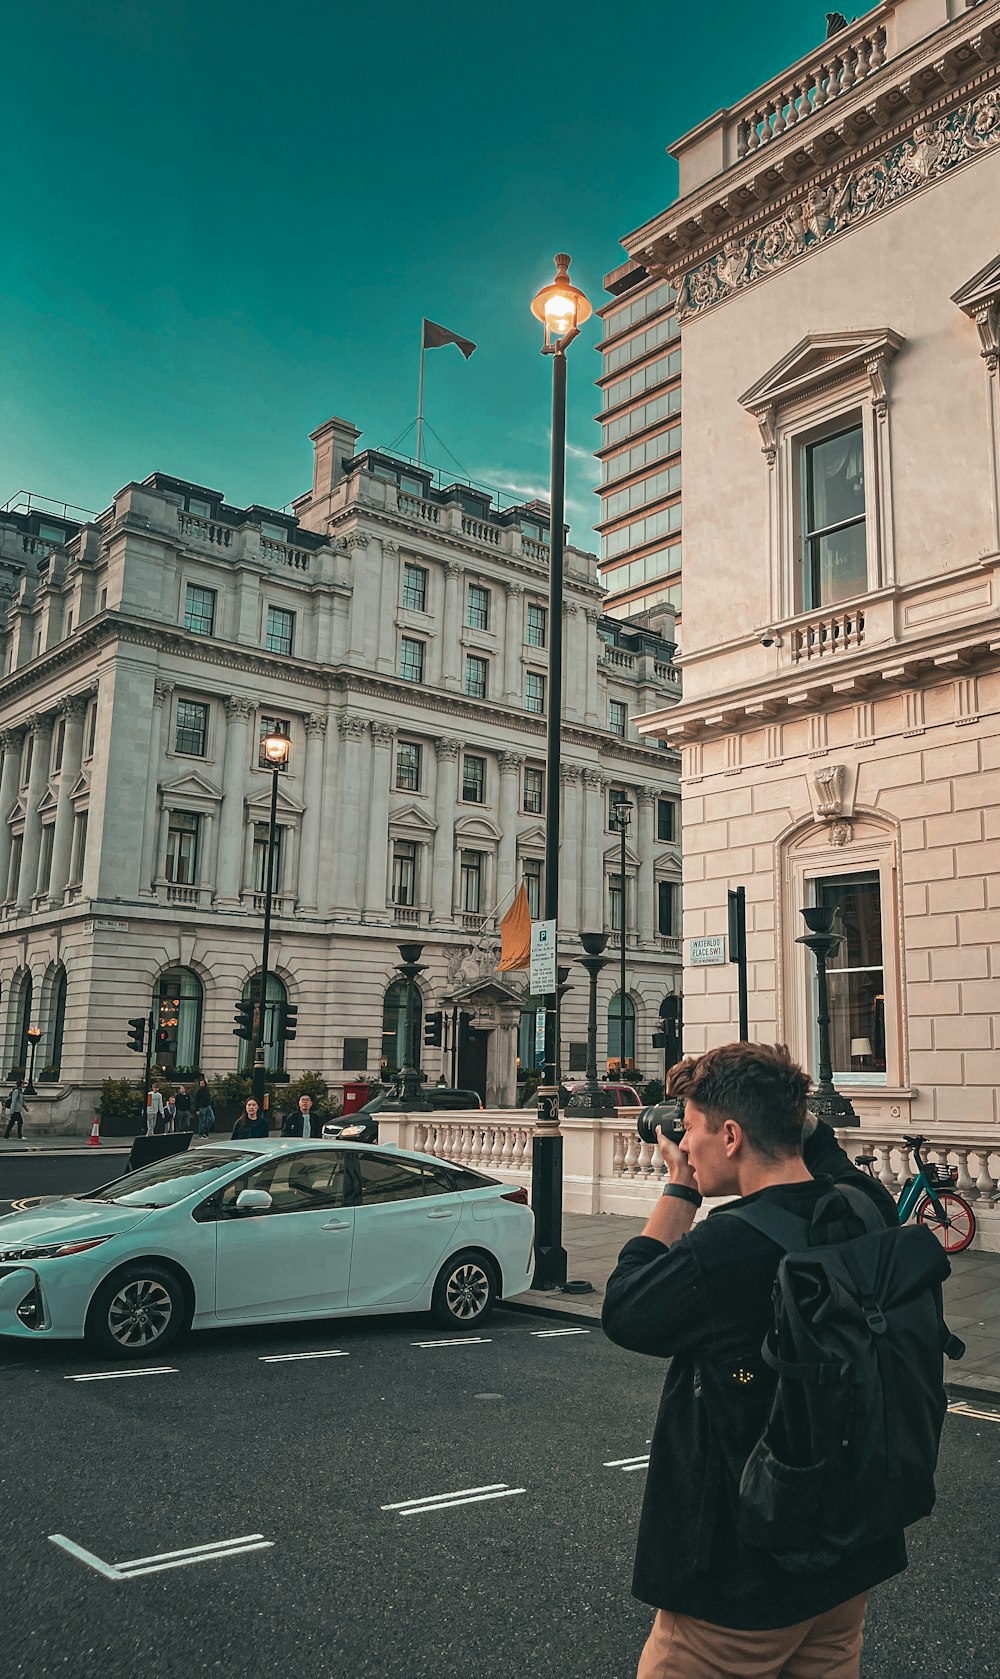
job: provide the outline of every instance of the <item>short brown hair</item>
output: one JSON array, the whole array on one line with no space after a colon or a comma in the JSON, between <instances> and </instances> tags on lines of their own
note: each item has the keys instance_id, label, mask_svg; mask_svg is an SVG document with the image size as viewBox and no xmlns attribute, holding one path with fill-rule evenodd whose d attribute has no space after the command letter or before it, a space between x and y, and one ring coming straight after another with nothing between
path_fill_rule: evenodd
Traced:
<instances>
[{"instance_id":1,"label":"short brown hair","mask_svg":"<svg viewBox=\"0 0 1000 1679\"><path fill-rule=\"evenodd\" d=\"M705 1112L712 1130L718 1130L727 1118L740 1124L753 1151L771 1160L801 1152L807 1098L811 1085L810 1077L792 1058L787 1046L739 1042L721 1046L676 1064L668 1075L668 1095L692 1102Z\"/></svg>"}]
</instances>

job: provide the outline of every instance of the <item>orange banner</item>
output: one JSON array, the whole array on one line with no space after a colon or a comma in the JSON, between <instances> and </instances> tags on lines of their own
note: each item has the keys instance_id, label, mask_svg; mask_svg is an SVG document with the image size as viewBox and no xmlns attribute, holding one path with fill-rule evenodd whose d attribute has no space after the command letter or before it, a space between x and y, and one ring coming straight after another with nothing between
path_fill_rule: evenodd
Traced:
<instances>
[{"instance_id":1,"label":"orange banner","mask_svg":"<svg viewBox=\"0 0 1000 1679\"><path fill-rule=\"evenodd\" d=\"M497 965L497 972L530 968L531 920L525 884L522 880L512 905L500 923L501 955Z\"/></svg>"}]
</instances>

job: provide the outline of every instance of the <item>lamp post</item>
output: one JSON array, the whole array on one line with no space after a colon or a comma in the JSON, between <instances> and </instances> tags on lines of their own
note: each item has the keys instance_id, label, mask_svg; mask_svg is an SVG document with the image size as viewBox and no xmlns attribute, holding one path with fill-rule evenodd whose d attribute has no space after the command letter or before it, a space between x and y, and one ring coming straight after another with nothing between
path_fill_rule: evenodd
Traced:
<instances>
[{"instance_id":1,"label":"lamp post","mask_svg":"<svg viewBox=\"0 0 1000 1679\"><path fill-rule=\"evenodd\" d=\"M419 1046L415 1043L414 1014L415 980L418 975L427 970L420 962L424 944L407 942L397 945L403 962L396 968L406 985L406 998L404 1024L404 1043L400 1067L398 1094L383 1105L385 1109L395 1111L424 1110L428 1105L422 1091L423 1075L419 1065Z\"/></svg>"},{"instance_id":2,"label":"lamp post","mask_svg":"<svg viewBox=\"0 0 1000 1679\"><path fill-rule=\"evenodd\" d=\"M265 1037L273 890L278 784L279 774L289 761L290 743L288 736L273 731L262 738L260 743L263 754L271 769L271 793L265 874L265 896L261 970L252 1075L252 1096L264 1113L266 1069L265 1064Z\"/></svg>"},{"instance_id":3,"label":"lamp post","mask_svg":"<svg viewBox=\"0 0 1000 1679\"><path fill-rule=\"evenodd\" d=\"M27 1082L24 1087L23 1094L28 1095L36 1094L33 1080L37 1047L41 1037L41 1030L36 1026L29 1026L26 1033L30 1048L30 1052Z\"/></svg>"},{"instance_id":4,"label":"lamp post","mask_svg":"<svg viewBox=\"0 0 1000 1679\"><path fill-rule=\"evenodd\" d=\"M625 1073L626 980L626 912L627 898L626 875L626 839L633 808L632 803L620 796L613 805L613 817L621 838L620 876L621 890L620 900L621 906L619 1020L620 1024L619 1067L620 1079L624 1083Z\"/></svg>"},{"instance_id":5,"label":"lamp post","mask_svg":"<svg viewBox=\"0 0 1000 1679\"><path fill-rule=\"evenodd\" d=\"M587 972L589 981L586 1079L585 1088L571 1098L567 1111L571 1114L594 1117L606 1116L616 1111L611 1093L600 1086L597 1069L597 992L599 975L610 959L602 954L607 943L607 934L602 932L580 934L585 954L578 960Z\"/></svg>"},{"instance_id":6,"label":"lamp post","mask_svg":"<svg viewBox=\"0 0 1000 1679\"><path fill-rule=\"evenodd\" d=\"M566 350L593 309L588 300L568 279L569 255L558 253L555 279L536 294L530 309L544 327L542 354L552 356L552 399L548 624L549 629L546 755L545 920L555 922L558 916L559 880L561 715L562 711L563 594L566 430ZM532 1201L536 1224L536 1261L535 1286L547 1289L566 1285L567 1257L562 1244L562 1137L559 1130L557 1024L558 996L555 990L545 997L545 1038L542 1077L538 1090L536 1129L532 1144Z\"/></svg>"},{"instance_id":7,"label":"lamp post","mask_svg":"<svg viewBox=\"0 0 1000 1679\"><path fill-rule=\"evenodd\" d=\"M836 1127L860 1127L860 1119L849 1098L836 1090L832 1080L832 1067L827 963L829 956L843 941L843 934L832 931L837 909L824 906L811 906L800 910L809 931L795 940L811 950L816 960L817 988L818 1076L815 1088L808 1102L809 1108L816 1118Z\"/></svg>"}]
</instances>

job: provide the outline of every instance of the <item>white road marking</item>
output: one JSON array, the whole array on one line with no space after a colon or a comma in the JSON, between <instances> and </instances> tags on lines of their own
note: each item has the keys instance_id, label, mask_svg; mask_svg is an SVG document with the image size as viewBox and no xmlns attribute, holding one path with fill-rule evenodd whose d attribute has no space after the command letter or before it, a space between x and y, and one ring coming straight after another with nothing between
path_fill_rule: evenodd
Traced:
<instances>
[{"instance_id":1,"label":"white road marking","mask_svg":"<svg viewBox=\"0 0 1000 1679\"><path fill-rule=\"evenodd\" d=\"M273 1542L265 1540L261 1534L255 1534L109 1564L63 1535L49 1535L50 1541L107 1578L118 1582L157 1572L174 1569L273 1547Z\"/></svg>"},{"instance_id":2,"label":"white road marking","mask_svg":"<svg viewBox=\"0 0 1000 1679\"><path fill-rule=\"evenodd\" d=\"M148 1376L171 1373L179 1373L176 1367L144 1367L136 1369L126 1369L86 1374L68 1375L64 1379L74 1382L85 1382Z\"/></svg>"},{"instance_id":3,"label":"white road marking","mask_svg":"<svg viewBox=\"0 0 1000 1679\"><path fill-rule=\"evenodd\" d=\"M465 1490L461 1493L450 1492L388 1504L381 1507L383 1511L402 1510L415 1507L421 1507L460 1496L498 1491L506 1487L508 1483L494 1483Z\"/></svg>"},{"instance_id":4,"label":"white road marking","mask_svg":"<svg viewBox=\"0 0 1000 1679\"><path fill-rule=\"evenodd\" d=\"M423 1341L413 1342L411 1346L424 1349L443 1347L485 1344L491 1344L491 1338L471 1337L463 1337L443 1340Z\"/></svg>"},{"instance_id":5,"label":"white road marking","mask_svg":"<svg viewBox=\"0 0 1000 1679\"><path fill-rule=\"evenodd\" d=\"M649 1462L649 1454L618 1460L610 1460L604 1463L603 1466L619 1469L623 1472L628 1472L647 1467Z\"/></svg>"},{"instance_id":6,"label":"white road marking","mask_svg":"<svg viewBox=\"0 0 1000 1679\"><path fill-rule=\"evenodd\" d=\"M473 1497L461 1497L414 1509L410 1509L399 1512L400 1516L409 1516L425 1513L432 1513L437 1510L451 1508L456 1506L507 1498L524 1494L527 1489L523 1488L508 1488L499 1491L481 1494Z\"/></svg>"},{"instance_id":7,"label":"white road marking","mask_svg":"<svg viewBox=\"0 0 1000 1679\"><path fill-rule=\"evenodd\" d=\"M510 1487L505 1483L497 1483L489 1486L469 1489L463 1491L430 1496L423 1499L405 1501L380 1507L385 1511L395 1512L401 1517L433 1512L458 1506L522 1495L527 1489Z\"/></svg>"},{"instance_id":8,"label":"white road marking","mask_svg":"<svg viewBox=\"0 0 1000 1679\"><path fill-rule=\"evenodd\" d=\"M119 1582L123 1577L119 1571L63 1535L57 1534L48 1536L50 1541L105 1577Z\"/></svg>"},{"instance_id":9,"label":"white road marking","mask_svg":"<svg viewBox=\"0 0 1000 1679\"><path fill-rule=\"evenodd\" d=\"M259 1362L273 1363L350 1356L347 1352L340 1350L326 1350L322 1351L300 1352L281 1355L275 1355L263 1356L259 1358Z\"/></svg>"},{"instance_id":10,"label":"white road marking","mask_svg":"<svg viewBox=\"0 0 1000 1679\"><path fill-rule=\"evenodd\" d=\"M584 1328L564 1328L529 1332L533 1338L548 1338L579 1335L589 1335L591 1330Z\"/></svg>"},{"instance_id":11,"label":"white road marking","mask_svg":"<svg viewBox=\"0 0 1000 1679\"><path fill-rule=\"evenodd\" d=\"M982 1420L988 1420L995 1423L1000 1423L1000 1412L986 1411L974 1408L964 1402L956 1402L948 1406L949 1413L976 1418Z\"/></svg>"}]
</instances>

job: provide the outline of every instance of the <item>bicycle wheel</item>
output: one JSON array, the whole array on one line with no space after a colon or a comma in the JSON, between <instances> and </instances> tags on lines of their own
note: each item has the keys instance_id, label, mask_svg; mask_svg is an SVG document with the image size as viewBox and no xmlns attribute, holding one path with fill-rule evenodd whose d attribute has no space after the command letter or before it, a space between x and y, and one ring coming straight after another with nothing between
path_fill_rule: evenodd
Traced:
<instances>
[{"instance_id":1,"label":"bicycle wheel","mask_svg":"<svg viewBox=\"0 0 1000 1679\"><path fill-rule=\"evenodd\" d=\"M971 1206L955 1192L943 1190L937 1192L937 1199L949 1222L945 1223L938 1214L930 1197L926 1195L915 1211L916 1221L927 1226L949 1254L963 1252L971 1243L976 1232L976 1220Z\"/></svg>"}]
</instances>

